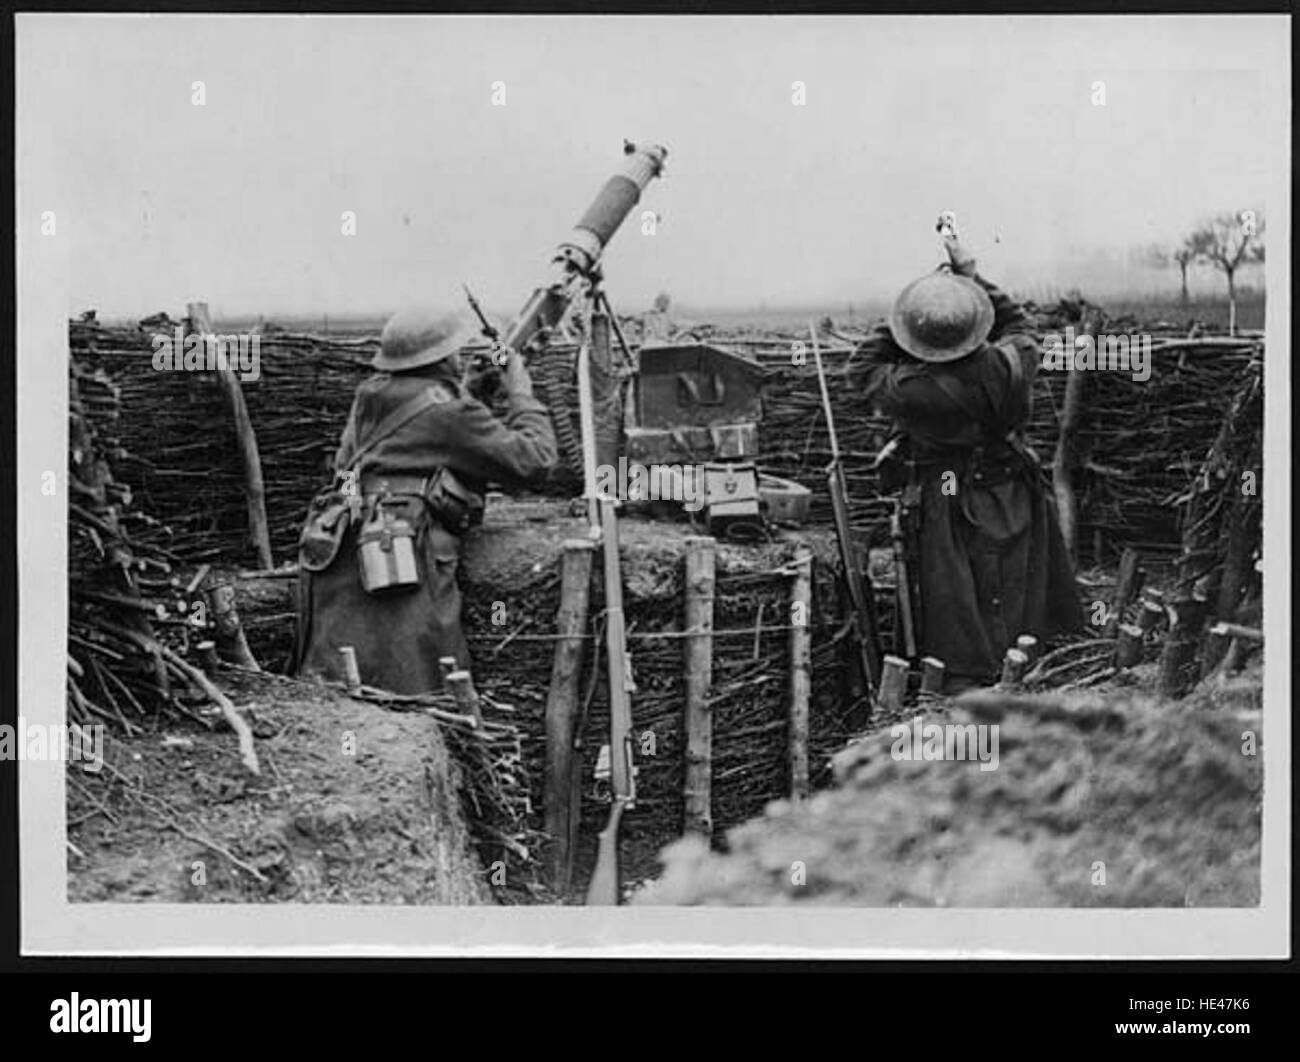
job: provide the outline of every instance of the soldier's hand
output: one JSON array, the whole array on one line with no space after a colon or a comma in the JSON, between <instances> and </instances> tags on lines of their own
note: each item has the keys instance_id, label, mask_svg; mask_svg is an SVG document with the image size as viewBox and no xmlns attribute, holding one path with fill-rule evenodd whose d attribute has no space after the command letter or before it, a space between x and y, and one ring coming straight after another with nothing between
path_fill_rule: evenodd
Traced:
<instances>
[{"instance_id":1,"label":"soldier's hand","mask_svg":"<svg viewBox=\"0 0 1300 1062\"><path fill-rule=\"evenodd\" d=\"M972 276L976 270L976 260L960 242L956 235L949 237L944 237L944 243L953 271L964 276Z\"/></svg>"},{"instance_id":2,"label":"soldier's hand","mask_svg":"<svg viewBox=\"0 0 1300 1062\"><path fill-rule=\"evenodd\" d=\"M523 356L513 352L505 359L504 374L505 389L508 395L531 397L533 392L531 380Z\"/></svg>"},{"instance_id":3,"label":"soldier's hand","mask_svg":"<svg viewBox=\"0 0 1300 1062\"><path fill-rule=\"evenodd\" d=\"M472 365L466 376L466 388L473 397L486 404L490 404L502 392L502 371L489 361L481 360Z\"/></svg>"}]
</instances>

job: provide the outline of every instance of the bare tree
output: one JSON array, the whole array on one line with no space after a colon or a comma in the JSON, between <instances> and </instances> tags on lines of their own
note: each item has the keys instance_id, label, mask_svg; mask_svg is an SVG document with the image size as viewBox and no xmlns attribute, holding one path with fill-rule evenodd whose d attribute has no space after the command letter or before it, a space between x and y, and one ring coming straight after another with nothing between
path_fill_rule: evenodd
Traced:
<instances>
[{"instance_id":1,"label":"bare tree","mask_svg":"<svg viewBox=\"0 0 1300 1062\"><path fill-rule=\"evenodd\" d=\"M1245 264L1264 261L1264 249L1262 241L1263 219L1259 212L1247 210L1237 215L1227 214L1218 216L1194 232L1187 241L1197 259L1205 261L1226 275L1229 301L1229 334L1236 335L1236 272Z\"/></svg>"},{"instance_id":2,"label":"bare tree","mask_svg":"<svg viewBox=\"0 0 1300 1062\"><path fill-rule=\"evenodd\" d=\"M1178 245L1170 248L1160 244L1151 245L1147 251L1147 259L1150 264L1160 267L1177 266L1180 272L1180 302L1184 307L1189 303L1188 274L1191 264L1196 260L1197 252L1188 238Z\"/></svg>"}]
</instances>

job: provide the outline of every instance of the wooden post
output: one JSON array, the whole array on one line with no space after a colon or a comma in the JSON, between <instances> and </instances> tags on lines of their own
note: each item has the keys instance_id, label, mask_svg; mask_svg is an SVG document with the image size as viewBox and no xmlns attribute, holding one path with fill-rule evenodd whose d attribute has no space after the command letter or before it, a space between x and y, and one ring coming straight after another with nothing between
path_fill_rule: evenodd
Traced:
<instances>
[{"instance_id":1,"label":"wooden post","mask_svg":"<svg viewBox=\"0 0 1300 1062\"><path fill-rule=\"evenodd\" d=\"M544 781L545 830L551 839L549 864L552 881L561 892L568 892L573 856L571 842L579 807L574 779L578 765L575 753L575 730L578 711L578 693L587 627L591 569L595 545L590 539L568 539L563 544L561 559L561 596L556 618L556 639L546 710L546 759Z\"/></svg>"},{"instance_id":2,"label":"wooden post","mask_svg":"<svg viewBox=\"0 0 1300 1062\"><path fill-rule=\"evenodd\" d=\"M1127 668L1140 663L1142 655L1144 630L1135 624L1121 624L1117 632L1118 640L1114 657L1114 666L1118 668Z\"/></svg>"},{"instance_id":3,"label":"wooden post","mask_svg":"<svg viewBox=\"0 0 1300 1062\"><path fill-rule=\"evenodd\" d=\"M1143 582L1143 574L1139 566L1140 555L1136 549L1126 548L1123 552L1118 570L1116 584L1107 621L1104 630L1104 638L1115 638L1123 621L1123 614Z\"/></svg>"},{"instance_id":4,"label":"wooden post","mask_svg":"<svg viewBox=\"0 0 1300 1062\"><path fill-rule=\"evenodd\" d=\"M1203 640L1199 671L1201 678L1209 677L1217 670L1234 639L1224 628L1225 624L1218 624L1208 630Z\"/></svg>"},{"instance_id":5,"label":"wooden post","mask_svg":"<svg viewBox=\"0 0 1300 1062\"><path fill-rule=\"evenodd\" d=\"M360 693L362 683L354 647L350 646L341 646L338 651L342 659L347 687L350 693Z\"/></svg>"},{"instance_id":6,"label":"wooden post","mask_svg":"<svg viewBox=\"0 0 1300 1062\"><path fill-rule=\"evenodd\" d=\"M922 674L921 693L936 695L941 694L946 670L946 666L942 660L934 657L925 657L922 661Z\"/></svg>"},{"instance_id":7,"label":"wooden post","mask_svg":"<svg viewBox=\"0 0 1300 1062\"><path fill-rule=\"evenodd\" d=\"M1021 684L1025 669L1028 663L1028 658L1024 652L1015 648L1009 648L1006 652L1000 680L1001 686L1014 687Z\"/></svg>"},{"instance_id":8,"label":"wooden post","mask_svg":"<svg viewBox=\"0 0 1300 1062\"><path fill-rule=\"evenodd\" d=\"M233 369L228 366L217 368L216 373L232 413L237 440L244 466L244 483L248 513L250 538L257 551L260 565L268 570L273 567L268 524L265 507L265 493L258 446L238 377ZM206 337L214 334L206 302L187 303L187 311L193 331L204 337L206 354Z\"/></svg>"},{"instance_id":9,"label":"wooden post","mask_svg":"<svg viewBox=\"0 0 1300 1062\"><path fill-rule=\"evenodd\" d=\"M1034 635L1022 634L1017 639L1015 648L1024 653L1029 664L1032 664L1038 657L1040 650L1039 641Z\"/></svg>"},{"instance_id":10,"label":"wooden post","mask_svg":"<svg viewBox=\"0 0 1300 1062\"><path fill-rule=\"evenodd\" d=\"M472 717L479 728L484 724L478 697L473 685L471 674L468 670L458 670L448 674L447 683L451 688L457 707L461 714Z\"/></svg>"},{"instance_id":11,"label":"wooden post","mask_svg":"<svg viewBox=\"0 0 1300 1062\"><path fill-rule=\"evenodd\" d=\"M878 702L881 707L890 710L901 709L907 686L908 665L904 659L893 655L886 655L883 660L881 681Z\"/></svg>"},{"instance_id":12,"label":"wooden post","mask_svg":"<svg viewBox=\"0 0 1300 1062\"><path fill-rule=\"evenodd\" d=\"M1202 597L1191 597L1177 600L1171 604L1174 620L1162 651L1159 669L1159 691L1164 696L1178 698L1184 696L1190 689L1198 677L1196 657L1202 627L1207 614L1209 601Z\"/></svg>"},{"instance_id":13,"label":"wooden post","mask_svg":"<svg viewBox=\"0 0 1300 1062\"><path fill-rule=\"evenodd\" d=\"M234 585L228 582L217 582L208 587L207 594L208 606L214 626L218 654L226 661L255 670L261 670L248 645L236 608Z\"/></svg>"},{"instance_id":14,"label":"wooden post","mask_svg":"<svg viewBox=\"0 0 1300 1062\"><path fill-rule=\"evenodd\" d=\"M1058 439L1052 462L1052 484L1058 512L1058 519L1065 545L1072 559L1078 559L1077 507L1072 479L1075 456L1076 435L1082 403L1085 372L1072 368L1074 350L1066 351L1071 360L1071 366L1067 372ZM1080 323L1079 334L1091 334L1096 328L1090 311Z\"/></svg>"},{"instance_id":15,"label":"wooden post","mask_svg":"<svg viewBox=\"0 0 1300 1062\"><path fill-rule=\"evenodd\" d=\"M692 536L686 539L685 572L685 631L687 636L684 640L686 744L684 794L684 831L701 834L707 839L712 837L711 793L712 741L712 714L709 702L712 682L712 639L716 577L716 540L705 536Z\"/></svg>"},{"instance_id":16,"label":"wooden post","mask_svg":"<svg viewBox=\"0 0 1300 1062\"><path fill-rule=\"evenodd\" d=\"M204 640L197 643L196 647L203 668L207 671L215 671L220 663L213 640Z\"/></svg>"},{"instance_id":17,"label":"wooden post","mask_svg":"<svg viewBox=\"0 0 1300 1062\"><path fill-rule=\"evenodd\" d=\"M805 544L796 548L793 566L795 574L791 593L789 650L790 654L790 727L789 754L792 798L804 799L809 793L809 709L811 690L811 628L812 550Z\"/></svg>"}]
</instances>

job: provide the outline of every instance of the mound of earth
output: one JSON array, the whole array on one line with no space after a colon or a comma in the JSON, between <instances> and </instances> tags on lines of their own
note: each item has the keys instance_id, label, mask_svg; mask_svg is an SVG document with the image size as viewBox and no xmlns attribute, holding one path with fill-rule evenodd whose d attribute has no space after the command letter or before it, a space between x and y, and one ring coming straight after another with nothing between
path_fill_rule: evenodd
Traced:
<instances>
[{"instance_id":1,"label":"mound of earth","mask_svg":"<svg viewBox=\"0 0 1300 1062\"><path fill-rule=\"evenodd\" d=\"M311 687L276 682L272 677L223 678L232 699L246 713L257 737L260 774L252 777L241 765L234 735L229 730L168 723L162 731L105 741L105 766L93 774L74 762L68 767L68 888L70 901L246 902L265 901L414 904L464 904L493 902L484 873L472 850L458 802L458 775L435 721L424 715L396 712Z\"/></svg>"},{"instance_id":2,"label":"mound of earth","mask_svg":"<svg viewBox=\"0 0 1300 1062\"><path fill-rule=\"evenodd\" d=\"M1259 904L1262 776L1262 686L1257 672L1169 703L1124 688L1038 697L983 691L924 710L922 724L998 727L997 758L955 760L894 758L914 749L910 732L882 730L835 756L837 786L802 803L772 803L764 817L729 831L729 853L714 853L692 837L664 849L665 874L636 897L637 903L747 905L822 904L836 906L1255 906ZM994 748L990 729L983 751Z\"/></svg>"}]
</instances>

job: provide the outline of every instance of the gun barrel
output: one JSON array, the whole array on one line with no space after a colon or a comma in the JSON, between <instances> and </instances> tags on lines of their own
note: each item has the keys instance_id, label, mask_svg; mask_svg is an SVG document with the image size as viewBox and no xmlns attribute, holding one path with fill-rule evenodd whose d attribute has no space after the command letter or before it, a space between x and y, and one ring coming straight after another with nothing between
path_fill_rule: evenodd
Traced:
<instances>
[{"instance_id":1,"label":"gun barrel","mask_svg":"<svg viewBox=\"0 0 1300 1062\"><path fill-rule=\"evenodd\" d=\"M555 275L549 284L536 289L504 336L504 345L520 353L541 330L554 328L564 316L576 291L592 279L591 275L606 245L639 200L641 192L662 170L668 151L658 144L631 149L622 170L607 181L567 238L560 243L553 260Z\"/></svg>"},{"instance_id":2,"label":"gun barrel","mask_svg":"<svg viewBox=\"0 0 1300 1062\"><path fill-rule=\"evenodd\" d=\"M642 193L651 181L662 172L668 150L658 144L631 149L621 171L608 179L593 202L582 216L567 239L560 244L557 257L573 264L585 273L595 265L607 244L639 200Z\"/></svg>"}]
</instances>

